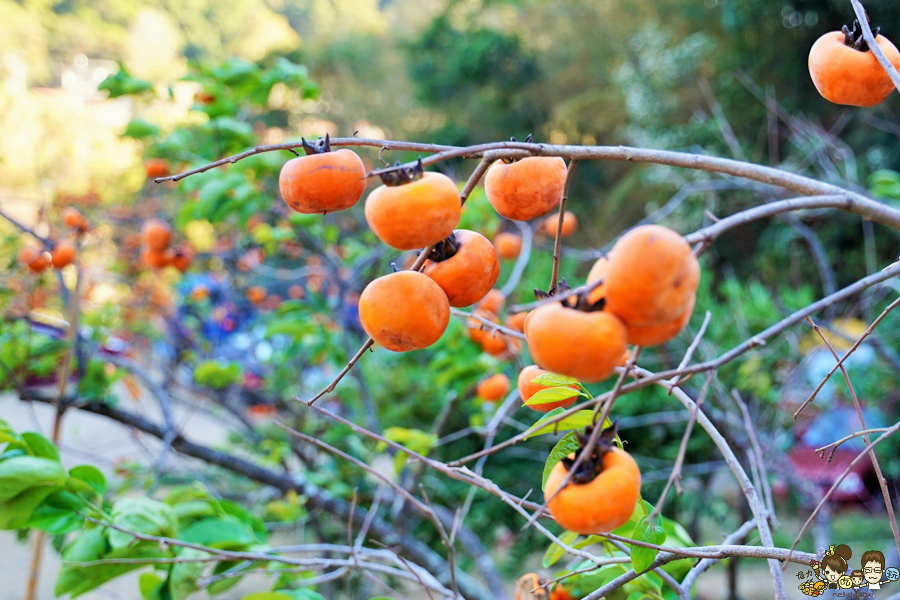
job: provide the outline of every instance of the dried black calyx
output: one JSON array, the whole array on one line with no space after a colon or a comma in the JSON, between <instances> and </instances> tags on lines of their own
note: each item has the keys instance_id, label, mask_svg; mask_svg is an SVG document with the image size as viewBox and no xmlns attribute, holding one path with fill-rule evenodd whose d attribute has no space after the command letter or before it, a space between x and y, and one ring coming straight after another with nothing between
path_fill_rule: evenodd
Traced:
<instances>
[{"instance_id":1,"label":"dried black calyx","mask_svg":"<svg viewBox=\"0 0 900 600\"><path fill-rule=\"evenodd\" d=\"M312 142L305 140L305 138L301 138L301 145L306 155L321 154L331 152L330 136L327 132L325 137Z\"/></svg>"},{"instance_id":2,"label":"dried black calyx","mask_svg":"<svg viewBox=\"0 0 900 600\"><path fill-rule=\"evenodd\" d=\"M589 455L585 456L571 478L571 483L583 485L593 481L603 470L603 457L613 449L613 441L616 436L616 424L612 423L610 427L602 431L591 449L587 448L594 428L590 426L585 428L584 435L576 432L576 436L581 448L575 452L574 458L565 457L561 461L566 469L570 472L580 456L584 453L590 451Z\"/></svg>"},{"instance_id":3,"label":"dried black calyx","mask_svg":"<svg viewBox=\"0 0 900 600\"><path fill-rule=\"evenodd\" d=\"M448 259L454 256L458 251L461 244L455 233L434 245L433 249L428 256L428 259L434 262L440 262Z\"/></svg>"},{"instance_id":4,"label":"dried black calyx","mask_svg":"<svg viewBox=\"0 0 900 600\"><path fill-rule=\"evenodd\" d=\"M405 166L398 162L391 169L378 174L384 185L393 187L408 184L412 182L416 179L421 178L424 172L424 167L420 158L416 163L411 166Z\"/></svg>"},{"instance_id":5,"label":"dried black calyx","mask_svg":"<svg viewBox=\"0 0 900 600\"><path fill-rule=\"evenodd\" d=\"M521 159L518 158L503 158L502 161L506 164L510 164ZM530 144L534 143L533 136L529 133L525 139L524 143L528 143ZM511 135L510 140L512 142L518 142L517 138Z\"/></svg>"},{"instance_id":6,"label":"dried black calyx","mask_svg":"<svg viewBox=\"0 0 900 600\"><path fill-rule=\"evenodd\" d=\"M863 32L858 20L854 20L852 30L849 29L848 26L844 25L841 30L845 37L844 41L845 45L861 52L866 52L870 49L866 41L863 36ZM880 27L872 29L873 36L875 39L879 35Z\"/></svg>"},{"instance_id":7,"label":"dried black calyx","mask_svg":"<svg viewBox=\"0 0 900 600\"><path fill-rule=\"evenodd\" d=\"M534 292L535 296L538 301L546 300L550 298L558 295L567 293L570 289L564 277L558 283L547 292L545 292L538 288L534 288ZM561 300L565 306L566 299Z\"/></svg>"}]
</instances>

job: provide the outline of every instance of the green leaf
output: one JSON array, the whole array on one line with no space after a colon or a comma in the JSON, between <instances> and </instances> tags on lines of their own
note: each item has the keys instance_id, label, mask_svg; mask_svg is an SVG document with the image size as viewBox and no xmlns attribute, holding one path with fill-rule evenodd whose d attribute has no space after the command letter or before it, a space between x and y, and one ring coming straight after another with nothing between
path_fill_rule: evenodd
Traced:
<instances>
[{"instance_id":1,"label":"green leaf","mask_svg":"<svg viewBox=\"0 0 900 600\"><path fill-rule=\"evenodd\" d=\"M127 548L123 548L106 553L106 546L104 541L104 551L92 558L83 560L88 561L103 559L117 559L121 558L138 559L135 563L109 563L86 566L68 564L63 566L57 581L57 590L61 589L61 582L69 587L69 592L73 598L99 587L111 580L136 569L145 568L147 559L166 558L171 557L171 552L160 550L158 544L151 542L141 542ZM66 563L77 562L67 558L63 558ZM56 596L62 595L66 591L57 591Z\"/></svg>"},{"instance_id":2,"label":"green leaf","mask_svg":"<svg viewBox=\"0 0 900 600\"><path fill-rule=\"evenodd\" d=\"M565 550L560 546L555 543L552 543L545 553L543 558L542 565L545 569L550 567L561 559L565 553ZM564 531L559 537L560 541L567 545L570 545L578 538L579 534L571 531Z\"/></svg>"},{"instance_id":3,"label":"green leaf","mask_svg":"<svg viewBox=\"0 0 900 600\"><path fill-rule=\"evenodd\" d=\"M257 537L260 542L266 542L268 535L268 531L263 520L258 515L233 501L226 499L220 499L219 503L224 512L234 517L249 527Z\"/></svg>"},{"instance_id":4,"label":"green leaf","mask_svg":"<svg viewBox=\"0 0 900 600\"><path fill-rule=\"evenodd\" d=\"M58 574L53 594L58 597L74 590L84 581L81 568L73 567L67 567L64 563L87 562L97 560L103 556L107 548L107 541L102 527L97 527L90 529L86 529L64 550L62 557L64 564Z\"/></svg>"},{"instance_id":5,"label":"green leaf","mask_svg":"<svg viewBox=\"0 0 900 600\"><path fill-rule=\"evenodd\" d=\"M23 528L40 504L51 494L59 488L54 485L43 485L30 488L10 499L0 505L0 529L7 530L13 530Z\"/></svg>"},{"instance_id":6,"label":"green leaf","mask_svg":"<svg viewBox=\"0 0 900 600\"><path fill-rule=\"evenodd\" d=\"M644 515L638 522L632 535L633 539L657 545L661 545L666 539L666 535L659 523L658 518L651 522L648 518L648 515ZM636 573L640 573L650 568L659 550L640 546L632 546L631 551L632 564Z\"/></svg>"},{"instance_id":7,"label":"green leaf","mask_svg":"<svg viewBox=\"0 0 900 600\"><path fill-rule=\"evenodd\" d=\"M207 361L198 365L194 371L194 379L198 384L207 386L217 389L224 389L236 383L240 380L242 373L241 367L236 363L228 363L217 361Z\"/></svg>"},{"instance_id":8,"label":"green leaf","mask_svg":"<svg viewBox=\"0 0 900 600\"><path fill-rule=\"evenodd\" d=\"M101 499L107 490L107 482L105 477L102 472L98 469L90 465L80 465L69 470L70 478L76 478L91 488Z\"/></svg>"},{"instance_id":9,"label":"green leaf","mask_svg":"<svg viewBox=\"0 0 900 600\"><path fill-rule=\"evenodd\" d=\"M244 548L258 541L250 528L236 518L230 515L224 517L203 519L189 526L179 537L185 541L200 544L219 549L239 549Z\"/></svg>"},{"instance_id":10,"label":"green leaf","mask_svg":"<svg viewBox=\"0 0 900 600\"><path fill-rule=\"evenodd\" d=\"M124 498L117 501L112 510L111 515L113 524L127 530L154 536L174 537L178 528L177 517L171 507L163 503L147 498ZM133 536L120 531L110 530L108 535L111 546L115 549L127 547L136 540Z\"/></svg>"},{"instance_id":11,"label":"green leaf","mask_svg":"<svg viewBox=\"0 0 900 600\"><path fill-rule=\"evenodd\" d=\"M570 454L577 451L580 447L575 432L570 432L560 439L551 451L543 470L542 481L542 491L546 489L546 482L552 470L558 462L565 458Z\"/></svg>"},{"instance_id":12,"label":"green leaf","mask_svg":"<svg viewBox=\"0 0 900 600\"><path fill-rule=\"evenodd\" d=\"M525 439L536 436L557 431L577 430L583 428L592 423L593 419L593 411L587 410L581 410L567 417L558 423L549 423L556 417L563 413L566 409L559 407L545 415L534 424L525 434Z\"/></svg>"},{"instance_id":13,"label":"green leaf","mask_svg":"<svg viewBox=\"0 0 900 600\"><path fill-rule=\"evenodd\" d=\"M172 600L182 600L187 597L199 588L197 581L204 571L206 563L202 562L186 562L175 564L172 568L169 578L169 592ZM210 554L202 551L190 548L184 548L179 554L179 558L201 558L210 556Z\"/></svg>"},{"instance_id":14,"label":"green leaf","mask_svg":"<svg viewBox=\"0 0 900 600\"><path fill-rule=\"evenodd\" d=\"M569 399L578 396L588 397L585 394L568 386L559 386L557 387L549 387L538 391L524 404L528 406L538 405L551 403Z\"/></svg>"},{"instance_id":15,"label":"green leaf","mask_svg":"<svg viewBox=\"0 0 900 600\"><path fill-rule=\"evenodd\" d=\"M293 600L326 600L322 595L307 588L299 588L301 589L289 590L279 590L279 593L284 594ZM393 600L395 599L388 598L384 600Z\"/></svg>"},{"instance_id":16,"label":"green leaf","mask_svg":"<svg viewBox=\"0 0 900 600\"><path fill-rule=\"evenodd\" d=\"M278 592L269 591L265 592L258 592L250 594L241 598L241 600L294 600L294 597L291 596L284 592Z\"/></svg>"},{"instance_id":17,"label":"green leaf","mask_svg":"<svg viewBox=\"0 0 900 600\"><path fill-rule=\"evenodd\" d=\"M161 600L161 592L166 580L162 577L154 573L151 572L147 573L142 573L139 578L139 590L144 600Z\"/></svg>"},{"instance_id":18,"label":"green leaf","mask_svg":"<svg viewBox=\"0 0 900 600\"><path fill-rule=\"evenodd\" d=\"M30 456L18 456L0 462L0 502L4 502L16 496L23 491L34 486L49 483L63 485L67 477L65 470L59 462L45 458Z\"/></svg>"},{"instance_id":19,"label":"green leaf","mask_svg":"<svg viewBox=\"0 0 900 600\"><path fill-rule=\"evenodd\" d=\"M58 450L55 444L43 435L35 432L24 432L21 436L23 441L27 444L33 456L44 458L57 462L61 462Z\"/></svg>"},{"instance_id":20,"label":"green leaf","mask_svg":"<svg viewBox=\"0 0 900 600\"><path fill-rule=\"evenodd\" d=\"M73 504L72 498L78 498L63 489L51 495L34 511L26 525L27 527L45 531L54 535L60 535L80 529L85 521L76 511L84 507L84 502L80 500L80 504Z\"/></svg>"},{"instance_id":21,"label":"green leaf","mask_svg":"<svg viewBox=\"0 0 900 600\"><path fill-rule=\"evenodd\" d=\"M551 372L540 374L537 378L532 380L532 382L547 387L555 387L562 386L579 385L579 381L574 378Z\"/></svg>"},{"instance_id":22,"label":"green leaf","mask_svg":"<svg viewBox=\"0 0 900 600\"><path fill-rule=\"evenodd\" d=\"M115 98L125 95L142 93L154 89L150 82L133 78L127 71L122 63L119 63L120 70L114 75L107 76L98 86L98 90L105 90L109 92L109 98Z\"/></svg>"},{"instance_id":23,"label":"green leaf","mask_svg":"<svg viewBox=\"0 0 900 600\"><path fill-rule=\"evenodd\" d=\"M159 127L141 119L134 119L128 123L128 124L121 137L131 137L138 140L150 137L154 137L159 134Z\"/></svg>"}]
</instances>

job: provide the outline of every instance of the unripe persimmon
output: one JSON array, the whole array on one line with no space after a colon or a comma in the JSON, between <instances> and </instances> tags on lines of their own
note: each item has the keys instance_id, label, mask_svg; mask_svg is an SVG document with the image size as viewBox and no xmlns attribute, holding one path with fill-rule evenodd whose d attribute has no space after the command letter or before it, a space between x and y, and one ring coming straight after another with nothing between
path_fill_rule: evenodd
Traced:
<instances>
[{"instance_id":1,"label":"unripe persimmon","mask_svg":"<svg viewBox=\"0 0 900 600\"><path fill-rule=\"evenodd\" d=\"M566 176L566 163L561 157L528 157L508 164L500 160L494 163L485 176L485 192L490 203L499 214L509 219L517 221L526 221L542 216L557 206L561 200Z\"/></svg>"},{"instance_id":2,"label":"unripe persimmon","mask_svg":"<svg viewBox=\"0 0 900 600\"><path fill-rule=\"evenodd\" d=\"M450 235L459 221L461 208L458 189L450 178L440 173L426 172L421 178L406 184L393 186L382 185L370 193L365 202L365 217L370 227L378 238L387 245L400 250L409 250L436 244Z\"/></svg>"},{"instance_id":3,"label":"unripe persimmon","mask_svg":"<svg viewBox=\"0 0 900 600\"><path fill-rule=\"evenodd\" d=\"M637 504L641 485L640 471L633 458L626 452L616 447L611 447L602 456L602 470L588 482L579 484L574 478L560 490L568 472L567 462L575 461L576 454L570 454L567 461L561 461L554 466L546 482L545 497L551 499L548 504L550 512L558 524L567 530L586 535L610 532L625 524L630 518Z\"/></svg>"},{"instance_id":4,"label":"unripe persimmon","mask_svg":"<svg viewBox=\"0 0 900 600\"><path fill-rule=\"evenodd\" d=\"M58 242L51 253L51 261L54 268L61 269L74 262L76 255L76 248L73 243L66 241Z\"/></svg>"},{"instance_id":5,"label":"unripe persimmon","mask_svg":"<svg viewBox=\"0 0 900 600\"><path fill-rule=\"evenodd\" d=\"M452 307L464 307L472 305L485 297L499 277L500 267L494 247L486 238L479 233L467 230L455 230L452 235L435 247L429 259L425 261L422 272L431 278L445 291Z\"/></svg>"},{"instance_id":6,"label":"unripe persimmon","mask_svg":"<svg viewBox=\"0 0 900 600\"><path fill-rule=\"evenodd\" d=\"M376 279L368 284L360 296L358 307L360 322L367 333L378 345L395 352L404 352L425 348L436 342L448 327L450 312L447 296L437 283L424 274L413 271L400 271Z\"/></svg>"},{"instance_id":7,"label":"unripe persimmon","mask_svg":"<svg viewBox=\"0 0 900 600\"><path fill-rule=\"evenodd\" d=\"M505 374L497 373L481 381L477 386L476 391L478 396L483 399L490 402L495 402L505 397L510 392L510 383L509 379Z\"/></svg>"},{"instance_id":8,"label":"unripe persimmon","mask_svg":"<svg viewBox=\"0 0 900 600\"><path fill-rule=\"evenodd\" d=\"M530 354L539 367L587 382L598 382L608 377L619 363L626 350L627 334L624 324L613 314L598 311L586 312L563 306L559 303L553 302L534 309L526 321L524 331Z\"/></svg>"},{"instance_id":9,"label":"unripe persimmon","mask_svg":"<svg viewBox=\"0 0 900 600\"><path fill-rule=\"evenodd\" d=\"M33 272L40 272L45 270L50 267L51 263L45 255L43 250L35 246L27 245L22 248L19 254L19 262Z\"/></svg>"},{"instance_id":10,"label":"unripe persimmon","mask_svg":"<svg viewBox=\"0 0 900 600\"><path fill-rule=\"evenodd\" d=\"M517 388L523 403L527 402L535 393L550 387L532 382L537 378L551 372L540 368L535 365L530 365L521 370L517 380ZM554 402L531 405L527 406L535 411L545 413L559 407L567 408L573 404L578 396L577 392L578 388L574 385L569 385L573 390L571 397L564 398Z\"/></svg>"},{"instance_id":11,"label":"unripe persimmon","mask_svg":"<svg viewBox=\"0 0 900 600\"><path fill-rule=\"evenodd\" d=\"M366 185L366 172L364 164L357 154L347 149L341 149L336 151L318 153L291 159L283 166L279 178L279 188L286 203L295 211L305 214L324 214L346 209L354 206L362 196Z\"/></svg>"},{"instance_id":12,"label":"unripe persimmon","mask_svg":"<svg viewBox=\"0 0 900 600\"><path fill-rule=\"evenodd\" d=\"M604 284L606 302L605 310L611 312L630 325L647 326L672 322L683 315L696 292L700 276L700 268L696 257L683 237L668 228L656 225L645 225L634 228L617 241L610 253Z\"/></svg>"},{"instance_id":13,"label":"unripe persimmon","mask_svg":"<svg viewBox=\"0 0 900 600\"><path fill-rule=\"evenodd\" d=\"M501 232L494 237L493 244L499 257L504 260L513 260L518 257L522 247L522 237L510 232Z\"/></svg>"},{"instance_id":14,"label":"unripe persimmon","mask_svg":"<svg viewBox=\"0 0 900 600\"><path fill-rule=\"evenodd\" d=\"M577 218L571 211L565 211L563 215L563 222L560 231L560 237L567 237L576 231L578 223ZM540 233L555 238L559 224L559 215L549 215L541 222Z\"/></svg>"},{"instance_id":15,"label":"unripe persimmon","mask_svg":"<svg viewBox=\"0 0 900 600\"><path fill-rule=\"evenodd\" d=\"M886 99L894 89L893 83L867 45L864 51L854 43L854 36L849 32L833 31L825 34L818 39L811 48L808 60L809 71L814 84L819 92L825 99L837 104L864 107L876 105ZM877 35L875 41L888 60L896 69L900 69L900 53L893 43L883 36Z\"/></svg>"},{"instance_id":16,"label":"unripe persimmon","mask_svg":"<svg viewBox=\"0 0 900 600\"><path fill-rule=\"evenodd\" d=\"M170 245L172 237L172 227L166 222L157 218L150 218L143 223L141 230L141 237L143 242L152 249L161 250L165 250Z\"/></svg>"}]
</instances>

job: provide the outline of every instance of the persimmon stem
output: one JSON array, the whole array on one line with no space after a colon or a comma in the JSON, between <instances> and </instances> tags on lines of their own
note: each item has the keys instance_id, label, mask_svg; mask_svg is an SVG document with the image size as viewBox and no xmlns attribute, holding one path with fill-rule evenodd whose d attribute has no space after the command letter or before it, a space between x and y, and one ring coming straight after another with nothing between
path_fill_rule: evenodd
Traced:
<instances>
[{"instance_id":1,"label":"persimmon stem","mask_svg":"<svg viewBox=\"0 0 900 600\"><path fill-rule=\"evenodd\" d=\"M554 292L558 282L559 266L561 255L561 245L562 231L566 208L567 201L569 190L573 175L578 163L578 159L572 159L568 166L561 199L559 206L559 213L554 244L552 273L549 288L550 293Z\"/></svg>"}]
</instances>

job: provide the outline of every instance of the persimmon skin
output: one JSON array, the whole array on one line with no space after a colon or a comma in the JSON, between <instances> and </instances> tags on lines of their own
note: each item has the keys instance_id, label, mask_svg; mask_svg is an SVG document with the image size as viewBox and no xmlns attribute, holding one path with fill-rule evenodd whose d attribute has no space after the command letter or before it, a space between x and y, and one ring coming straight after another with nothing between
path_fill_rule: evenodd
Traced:
<instances>
[{"instance_id":1,"label":"persimmon skin","mask_svg":"<svg viewBox=\"0 0 900 600\"><path fill-rule=\"evenodd\" d=\"M62 216L63 223L67 228L84 230L87 226L87 218L79 211L75 208L70 206L63 209Z\"/></svg>"},{"instance_id":2,"label":"persimmon skin","mask_svg":"<svg viewBox=\"0 0 900 600\"><path fill-rule=\"evenodd\" d=\"M398 250L410 250L436 244L450 235L459 222L461 211L459 192L454 181L441 173L425 172L422 178L405 185L395 186L382 185L370 193L365 202L365 217L371 229L382 242Z\"/></svg>"},{"instance_id":3,"label":"persimmon skin","mask_svg":"<svg viewBox=\"0 0 900 600\"><path fill-rule=\"evenodd\" d=\"M148 247L143 250L141 255L143 263L148 267L154 269L161 269L165 267L169 264L169 257L165 251L149 247Z\"/></svg>"},{"instance_id":4,"label":"persimmon skin","mask_svg":"<svg viewBox=\"0 0 900 600\"><path fill-rule=\"evenodd\" d=\"M614 446L603 458L603 471L587 484L576 484L570 481L562 490L553 497L569 473L562 461L557 463L551 471L545 487L545 498L552 498L547 506L556 522L567 530L586 535L610 532L625 524L630 518L637 504L641 485L641 476L638 466L630 455ZM568 456L574 460L575 454Z\"/></svg>"},{"instance_id":5,"label":"persimmon skin","mask_svg":"<svg viewBox=\"0 0 900 600\"><path fill-rule=\"evenodd\" d=\"M630 325L647 326L668 323L683 315L696 292L700 276L700 268L696 257L683 237L668 228L656 225L644 225L631 230L616 242L610 254L604 284L606 302L605 311L611 312Z\"/></svg>"},{"instance_id":6,"label":"persimmon skin","mask_svg":"<svg viewBox=\"0 0 900 600\"><path fill-rule=\"evenodd\" d=\"M144 165L146 174L148 178L152 179L160 177L164 177L169 175L169 168L166 160L159 158L151 158L146 160Z\"/></svg>"},{"instance_id":7,"label":"persimmon skin","mask_svg":"<svg viewBox=\"0 0 900 600\"><path fill-rule=\"evenodd\" d=\"M613 314L606 312L584 312L563 306L556 302L533 309L526 321L524 331L529 351L534 361L539 367L586 382L598 382L612 374L626 350L627 334L624 324Z\"/></svg>"},{"instance_id":8,"label":"persimmon skin","mask_svg":"<svg viewBox=\"0 0 900 600\"><path fill-rule=\"evenodd\" d=\"M488 336L495 330L477 319L470 316L466 323L470 339L480 344ZM491 311L478 307L471 313L485 319L493 323L499 323L496 314Z\"/></svg>"},{"instance_id":9,"label":"persimmon skin","mask_svg":"<svg viewBox=\"0 0 900 600\"><path fill-rule=\"evenodd\" d=\"M492 289L479 301L478 308L488 311L496 315L502 310L505 305L505 297L500 290Z\"/></svg>"},{"instance_id":10,"label":"persimmon skin","mask_svg":"<svg viewBox=\"0 0 900 600\"><path fill-rule=\"evenodd\" d=\"M258 304L265 300L267 293L264 287L260 286L252 286L245 291L245 296L250 302L254 304Z\"/></svg>"},{"instance_id":11,"label":"persimmon skin","mask_svg":"<svg viewBox=\"0 0 900 600\"><path fill-rule=\"evenodd\" d=\"M279 188L285 201L294 211L304 214L324 214L346 209L355 205L363 195L366 183L364 164L357 154L347 149L341 149L336 151L299 157L290 160L282 167L279 178Z\"/></svg>"},{"instance_id":12,"label":"persimmon skin","mask_svg":"<svg viewBox=\"0 0 900 600\"><path fill-rule=\"evenodd\" d=\"M511 329L520 332L524 332L524 323L530 313L525 311L506 316L506 326Z\"/></svg>"},{"instance_id":13,"label":"persimmon skin","mask_svg":"<svg viewBox=\"0 0 900 600\"><path fill-rule=\"evenodd\" d=\"M812 81L821 95L827 100L835 104L865 107L873 106L880 103L890 95L894 88L893 84L871 50L861 52L846 45L844 34L838 30L823 35L813 45L809 53L808 65ZM900 69L900 53L893 43L883 36L878 35L875 40L885 56L895 68Z\"/></svg>"},{"instance_id":14,"label":"persimmon skin","mask_svg":"<svg viewBox=\"0 0 900 600\"><path fill-rule=\"evenodd\" d=\"M493 244L499 257L504 260L514 260L519 256L522 246L522 237L510 232L501 232L494 237Z\"/></svg>"},{"instance_id":15,"label":"persimmon skin","mask_svg":"<svg viewBox=\"0 0 900 600\"><path fill-rule=\"evenodd\" d=\"M645 347L650 347L659 345L669 341L678 335L691 318L695 302L695 298L691 297L689 304L683 315L670 322L659 325L641 326L625 324L627 332L629 344Z\"/></svg>"},{"instance_id":16,"label":"persimmon skin","mask_svg":"<svg viewBox=\"0 0 900 600\"><path fill-rule=\"evenodd\" d=\"M563 223L559 233L561 238L567 237L576 231L578 224L577 217L569 211L565 211L563 217ZM548 236L555 237L557 232L559 219L558 215L548 215L542 222L540 232Z\"/></svg>"},{"instance_id":17,"label":"persimmon skin","mask_svg":"<svg viewBox=\"0 0 900 600\"><path fill-rule=\"evenodd\" d=\"M486 401L495 402L505 397L510 392L510 383L509 378L504 374L498 373L482 380L477 386L476 391L478 396Z\"/></svg>"},{"instance_id":18,"label":"persimmon skin","mask_svg":"<svg viewBox=\"0 0 900 600\"><path fill-rule=\"evenodd\" d=\"M22 248L19 254L19 262L28 268L31 272L41 272L47 269L51 263L46 257L41 249L35 246L28 245Z\"/></svg>"},{"instance_id":19,"label":"persimmon skin","mask_svg":"<svg viewBox=\"0 0 900 600\"><path fill-rule=\"evenodd\" d=\"M51 261L54 268L61 269L73 263L76 256L76 249L75 245L67 241L63 241L56 244L56 245L51 253Z\"/></svg>"},{"instance_id":20,"label":"persimmon skin","mask_svg":"<svg viewBox=\"0 0 900 600\"><path fill-rule=\"evenodd\" d=\"M144 222L141 229L141 237L143 242L152 249L159 250L165 250L170 245L172 237L172 227L166 222L157 218L151 218Z\"/></svg>"},{"instance_id":21,"label":"persimmon skin","mask_svg":"<svg viewBox=\"0 0 900 600\"><path fill-rule=\"evenodd\" d=\"M454 256L439 262L426 259L422 272L434 280L446 292L451 307L467 307L481 300L491 289L499 277L500 267L496 252L492 244L483 236L477 232L466 230L455 230L454 234L459 248Z\"/></svg>"},{"instance_id":22,"label":"persimmon skin","mask_svg":"<svg viewBox=\"0 0 900 600\"><path fill-rule=\"evenodd\" d=\"M169 264L184 274L188 270L192 262L193 254L187 247L177 247L169 258Z\"/></svg>"},{"instance_id":23,"label":"persimmon skin","mask_svg":"<svg viewBox=\"0 0 900 600\"><path fill-rule=\"evenodd\" d=\"M527 402L535 393L549 387L537 383L533 383L533 380L540 376L551 372L540 368L535 365L525 367L521 370L517 380L517 388L523 403ZM577 388L574 386L566 386L573 388L573 393L571 397L562 399L555 402L533 405L526 405L531 409L543 413L549 412L554 409L560 407L567 408L573 404L578 396L577 393Z\"/></svg>"},{"instance_id":24,"label":"persimmon skin","mask_svg":"<svg viewBox=\"0 0 900 600\"><path fill-rule=\"evenodd\" d=\"M490 203L499 214L509 219L517 221L527 221L544 215L558 205L561 200L566 176L566 163L561 157L528 157L506 165L501 159L494 163L485 176L485 192Z\"/></svg>"},{"instance_id":25,"label":"persimmon skin","mask_svg":"<svg viewBox=\"0 0 900 600\"><path fill-rule=\"evenodd\" d=\"M498 331L494 330L489 332L481 339L480 343L484 352L495 357L504 357L518 352L520 347L517 340L509 337Z\"/></svg>"},{"instance_id":26,"label":"persimmon skin","mask_svg":"<svg viewBox=\"0 0 900 600\"><path fill-rule=\"evenodd\" d=\"M438 341L447 328L450 316L449 303L446 295L439 285L426 275L413 271L401 271L378 278L369 283L361 294L358 305L359 317L364 330L376 343L390 351L405 352L425 348Z\"/></svg>"}]
</instances>

